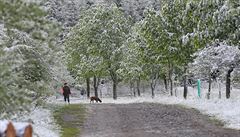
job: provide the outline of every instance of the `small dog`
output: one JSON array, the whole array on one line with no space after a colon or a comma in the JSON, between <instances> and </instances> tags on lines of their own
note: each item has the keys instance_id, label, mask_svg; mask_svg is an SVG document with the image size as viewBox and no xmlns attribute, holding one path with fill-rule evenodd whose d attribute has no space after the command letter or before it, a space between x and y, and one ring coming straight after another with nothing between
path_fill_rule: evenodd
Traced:
<instances>
[{"instance_id":1,"label":"small dog","mask_svg":"<svg viewBox=\"0 0 240 137\"><path fill-rule=\"evenodd\" d=\"M93 96L91 97L90 98L90 103L93 102L94 102L94 99L97 103L99 102L97 101L102 102L98 97Z\"/></svg>"}]
</instances>

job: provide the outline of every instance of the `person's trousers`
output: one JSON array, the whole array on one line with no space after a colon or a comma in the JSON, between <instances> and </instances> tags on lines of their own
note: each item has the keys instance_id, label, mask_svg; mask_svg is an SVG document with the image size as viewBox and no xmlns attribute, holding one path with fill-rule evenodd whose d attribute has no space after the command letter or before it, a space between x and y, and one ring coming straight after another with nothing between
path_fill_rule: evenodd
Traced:
<instances>
[{"instance_id":1,"label":"person's trousers","mask_svg":"<svg viewBox=\"0 0 240 137\"><path fill-rule=\"evenodd\" d=\"M68 104L70 102L69 95L64 95L64 100L65 102L68 101Z\"/></svg>"}]
</instances>

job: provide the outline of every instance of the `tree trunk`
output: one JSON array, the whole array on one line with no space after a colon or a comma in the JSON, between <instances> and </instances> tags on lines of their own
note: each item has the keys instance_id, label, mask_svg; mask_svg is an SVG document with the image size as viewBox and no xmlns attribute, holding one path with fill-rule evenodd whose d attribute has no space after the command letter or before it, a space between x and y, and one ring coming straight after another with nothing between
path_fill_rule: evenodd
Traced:
<instances>
[{"instance_id":1,"label":"tree trunk","mask_svg":"<svg viewBox=\"0 0 240 137\"><path fill-rule=\"evenodd\" d=\"M221 99L221 85L219 81L217 80L218 87L219 93L219 99Z\"/></svg>"},{"instance_id":2,"label":"tree trunk","mask_svg":"<svg viewBox=\"0 0 240 137\"><path fill-rule=\"evenodd\" d=\"M131 95L134 94L134 87L133 89L134 85L134 83L131 79L129 85L130 88L130 91Z\"/></svg>"},{"instance_id":3,"label":"tree trunk","mask_svg":"<svg viewBox=\"0 0 240 137\"><path fill-rule=\"evenodd\" d=\"M173 96L173 88L172 75L172 66L169 60L168 62L169 72L168 76L169 74L169 78L170 90L170 95Z\"/></svg>"},{"instance_id":4,"label":"tree trunk","mask_svg":"<svg viewBox=\"0 0 240 137\"><path fill-rule=\"evenodd\" d=\"M177 87L176 83L173 83L174 87L175 87L174 92L176 98L177 96Z\"/></svg>"},{"instance_id":5,"label":"tree trunk","mask_svg":"<svg viewBox=\"0 0 240 137\"><path fill-rule=\"evenodd\" d=\"M177 97L177 89L175 89L175 97Z\"/></svg>"},{"instance_id":6,"label":"tree trunk","mask_svg":"<svg viewBox=\"0 0 240 137\"><path fill-rule=\"evenodd\" d=\"M151 88L152 98L156 97L155 96L154 90L155 88L153 83L151 83Z\"/></svg>"},{"instance_id":7,"label":"tree trunk","mask_svg":"<svg viewBox=\"0 0 240 137\"><path fill-rule=\"evenodd\" d=\"M155 92L154 92L156 85L156 83L157 79L152 79L151 82L151 86L152 98L156 97L155 96Z\"/></svg>"},{"instance_id":8,"label":"tree trunk","mask_svg":"<svg viewBox=\"0 0 240 137\"><path fill-rule=\"evenodd\" d=\"M231 72L233 71L233 68L230 68L227 73L226 78L226 98L229 99L230 97L230 92L231 82L231 78L230 80L231 76Z\"/></svg>"},{"instance_id":9,"label":"tree trunk","mask_svg":"<svg viewBox=\"0 0 240 137\"><path fill-rule=\"evenodd\" d=\"M90 78L86 78L87 90L87 96L89 99L90 95Z\"/></svg>"},{"instance_id":10,"label":"tree trunk","mask_svg":"<svg viewBox=\"0 0 240 137\"><path fill-rule=\"evenodd\" d=\"M140 85L141 79L139 75L137 82L137 92L139 97L141 95L140 90Z\"/></svg>"},{"instance_id":11,"label":"tree trunk","mask_svg":"<svg viewBox=\"0 0 240 137\"><path fill-rule=\"evenodd\" d=\"M117 98L117 87L118 81L116 71L115 73L112 69L110 72L110 73L113 83L113 99L116 100Z\"/></svg>"},{"instance_id":12,"label":"tree trunk","mask_svg":"<svg viewBox=\"0 0 240 137\"><path fill-rule=\"evenodd\" d=\"M155 74L151 74L154 76L151 78L151 84L152 98L156 97L155 96L155 93L154 92L158 78L159 78L159 72L156 72ZM154 73L154 71L152 72Z\"/></svg>"},{"instance_id":13,"label":"tree trunk","mask_svg":"<svg viewBox=\"0 0 240 137\"><path fill-rule=\"evenodd\" d=\"M94 74L94 81L93 86L94 84L94 91L96 92L94 92L96 97L98 97L98 84L99 84L96 76Z\"/></svg>"},{"instance_id":14,"label":"tree trunk","mask_svg":"<svg viewBox=\"0 0 240 137\"><path fill-rule=\"evenodd\" d=\"M164 78L162 79L164 79L164 83L166 92L168 92L168 85L166 76L164 74Z\"/></svg>"},{"instance_id":15,"label":"tree trunk","mask_svg":"<svg viewBox=\"0 0 240 137\"><path fill-rule=\"evenodd\" d=\"M188 90L187 85L187 73L186 75L187 68L185 66L184 71L184 95L183 95L185 100L186 98L187 100L187 94Z\"/></svg>"},{"instance_id":16,"label":"tree trunk","mask_svg":"<svg viewBox=\"0 0 240 137\"><path fill-rule=\"evenodd\" d=\"M211 80L211 73L209 71L209 84L207 96L207 99L210 99L211 86L212 81Z\"/></svg>"},{"instance_id":17,"label":"tree trunk","mask_svg":"<svg viewBox=\"0 0 240 137\"><path fill-rule=\"evenodd\" d=\"M145 93L145 85L143 81L142 84L142 92Z\"/></svg>"},{"instance_id":18,"label":"tree trunk","mask_svg":"<svg viewBox=\"0 0 240 137\"><path fill-rule=\"evenodd\" d=\"M113 84L113 99L116 100L117 98L117 83L114 79Z\"/></svg>"},{"instance_id":19,"label":"tree trunk","mask_svg":"<svg viewBox=\"0 0 240 137\"><path fill-rule=\"evenodd\" d=\"M173 84L171 76L169 79L170 85L170 95L173 96Z\"/></svg>"},{"instance_id":20,"label":"tree trunk","mask_svg":"<svg viewBox=\"0 0 240 137\"><path fill-rule=\"evenodd\" d=\"M136 91L135 84L135 80L133 83L133 94L135 98L136 96Z\"/></svg>"}]
</instances>

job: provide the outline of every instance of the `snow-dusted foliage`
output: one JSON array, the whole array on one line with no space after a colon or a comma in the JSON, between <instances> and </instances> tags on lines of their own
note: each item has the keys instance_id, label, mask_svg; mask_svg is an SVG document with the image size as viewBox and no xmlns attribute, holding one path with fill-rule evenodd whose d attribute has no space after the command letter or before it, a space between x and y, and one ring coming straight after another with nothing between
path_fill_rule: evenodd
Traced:
<instances>
[{"instance_id":1,"label":"snow-dusted foliage","mask_svg":"<svg viewBox=\"0 0 240 137\"><path fill-rule=\"evenodd\" d=\"M214 44L199 51L200 52L195 53L196 58L192 64L191 68L190 68L192 73L193 73L197 76L198 74L198 78L202 78L204 79L211 73L217 70L225 77L226 73L227 70L232 67L237 68L239 67L240 57L240 51L238 47L236 46L230 46L226 44L222 43L218 44Z\"/></svg>"},{"instance_id":2,"label":"snow-dusted foliage","mask_svg":"<svg viewBox=\"0 0 240 137\"><path fill-rule=\"evenodd\" d=\"M74 26L77 22L79 18L80 11L83 7L87 5L84 5L84 1L70 0L61 0L63 1L55 0L49 0L45 1L43 0L43 4L46 9L48 12L49 13L48 16L49 19L54 20L57 22L58 22L63 26L67 28L70 27Z\"/></svg>"},{"instance_id":3,"label":"snow-dusted foliage","mask_svg":"<svg viewBox=\"0 0 240 137\"><path fill-rule=\"evenodd\" d=\"M0 111L1 117L11 116L8 114L16 114L16 112L27 110L30 104L38 105L41 97L47 96L46 91L48 87L45 82L49 82L48 68L44 61L43 61L39 52L34 46L30 45L25 45L31 43L31 39L30 39L24 35L21 35L22 33L15 30L16 35L10 36L8 38L3 45L7 45L1 47L1 54L0 58L1 62L1 68L0 66L1 72L0 88L1 90L0 94L1 102L1 107Z\"/></svg>"},{"instance_id":4,"label":"snow-dusted foliage","mask_svg":"<svg viewBox=\"0 0 240 137\"><path fill-rule=\"evenodd\" d=\"M230 45L239 45L240 43L240 8L239 1L225 0L224 1L222 0L218 7L219 7L213 14L212 21L213 19L213 30L215 37L221 41L227 42Z\"/></svg>"},{"instance_id":5,"label":"snow-dusted foliage","mask_svg":"<svg viewBox=\"0 0 240 137\"><path fill-rule=\"evenodd\" d=\"M0 34L0 71L0 92L1 105L0 108L1 118L12 116L8 114L20 114L17 112L28 110L33 106L37 106L47 97L51 94L52 87L60 83L62 79L73 81L69 75L69 74L64 66L60 57L57 53L60 51L56 45L55 38L59 31L58 25L46 19L46 12L41 9L39 5L30 1L15 0L11 2L4 0L0 0L0 13L1 17ZM58 69L62 67L62 70Z\"/></svg>"},{"instance_id":6,"label":"snow-dusted foliage","mask_svg":"<svg viewBox=\"0 0 240 137\"><path fill-rule=\"evenodd\" d=\"M160 64L160 71L162 71L164 75L169 77L170 83L173 75L178 76L179 74L178 80L184 79L183 80L185 86L184 90L187 92L186 84L188 67L187 65L193 61L195 52L200 50L207 45L211 45L211 43L217 40L225 43L230 46L238 46L239 40L239 5L234 1L223 0L215 1L199 0L201 1L188 1L171 0L167 1L164 1L160 10L156 10L152 8L149 9L144 12L144 19L138 24L141 24L137 33L139 33L146 42L145 52L143 56L150 59L148 63L152 60L151 62L155 62L155 65ZM209 71L208 69L204 69L204 71ZM208 63L212 66L214 64ZM211 58L210 56L205 58Z\"/></svg>"},{"instance_id":7,"label":"snow-dusted foliage","mask_svg":"<svg viewBox=\"0 0 240 137\"><path fill-rule=\"evenodd\" d=\"M133 27L132 28L130 35L131 34L124 45L121 48L121 49L124 54L123 58L120 63L121 63L120 68L118 71L118 72L122 78L123 79L127 81L130 80L135 80L144 75L144 64L145 66L143 59L144 61L144 56L142 56L143 54L141 51L146 45L144 41L141 37L137 32L138 26L137 28L137 25Z\"/></svg>"},{"instance_id":8,"label":"snow-dusted foliage","mask_svg":"<svg viewBox=\"0 0 240 137\"><path fill-rule=\"evenodd\" d=\"M195 54L197 57L194 62L190 68L192 74L193 74L199 78L204 79L207 77L209 84L209 93L210 95L211 85L211 79L215 80L220 79L221 81L225 81L224 79L226 79L226 99L230 97L231 82L231 73L235 71L239 70L240 56L240 51L238 47L236 46L230 46L223 43L211 45L213 46L207 47ZM218 76L220 75L221 77Z\"/></svg>"},{"instance_id":9,"label":"snow-dusted foliage","mask_svg":"<svg viewBox=\"0 0 240 137\"><path fill-rule=\"evenodd\" d=\"M118 82L118 77L117 73L116 73L120 66L120 62L123 55L120 49L123 44L127 38L130 27L130 23L124 15L122 11L118 10L120 9L114 5L109 6L105 5L98 5L92 7L81 14L79 22L72 30L65 44L66 49L68 54L68 58L69 68L73 70L77 76L90 77L94 75L97 76L106 75L106 72L112 78L114 82Z\"/></svg>"},{"instance_id":10,"label":"snow-dusted foliage","mask_svg":"<svg viewBox=\"0 0 240 137\"><path fill-rule=\"evenodd\" d=\"M160 9L161 2L157 0L60 0L62 1L56 0L42 0L46 8L50 13L49 18L56 20L62 24L67 27L72 26L76 24L78 19L79 19L79 13L83 10L95 5L102 4L108 5L115 4L123 10L127 16L131 16L137 21L141 20L143 17L143 13L144 9L148 7L152 7L155 9Z\"/></svg>"}]
</instances>

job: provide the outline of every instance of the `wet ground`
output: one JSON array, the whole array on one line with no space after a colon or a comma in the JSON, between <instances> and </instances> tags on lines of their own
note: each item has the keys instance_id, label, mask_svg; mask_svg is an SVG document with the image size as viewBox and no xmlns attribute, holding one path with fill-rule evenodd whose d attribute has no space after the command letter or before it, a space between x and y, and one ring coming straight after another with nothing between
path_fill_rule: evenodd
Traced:
<instances>
[{"instance_id":1,"label":"wet ground","mask_svg":"<svg viewBox=\"0 0 240 137\"><path fill-rule=\"evenodd\" d=\"M138 104L91 104L87 105L88 111L88 115L81 131L81 137L240 137L240 130L226 129L222 127L222 123L215 120L210 120L209 117L201 114L197 111L193 109L188 109L183 107L171 105L165 105L150 103L142 103Z\"/></svg>"}]
</instances>

